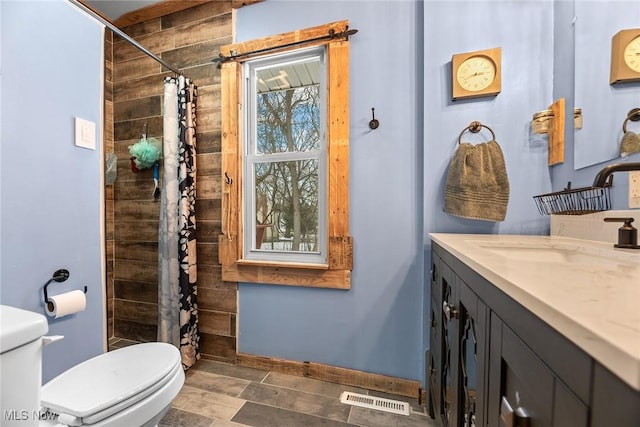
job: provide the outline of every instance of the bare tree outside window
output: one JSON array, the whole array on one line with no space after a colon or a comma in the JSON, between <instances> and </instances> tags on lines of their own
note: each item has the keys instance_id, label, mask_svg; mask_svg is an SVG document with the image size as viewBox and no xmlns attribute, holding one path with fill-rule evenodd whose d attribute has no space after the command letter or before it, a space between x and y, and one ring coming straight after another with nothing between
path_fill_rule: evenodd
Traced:
<instances>
[{"instance_id":1,"label":"bare tree outside window","mask_svg":"<svg viewBox=\"0 0 640 427\"><path fill-rule=\"evenodd\" d=\"M258 224L271 224L260 248L266 250L318 252L318 161L315 157L310 159L266 162L255 164L256 213ZM257 153L265 154L318 151L320 142L319 123L320 96L318 84L303 87L258 94L257 100Z\"/></svg>"},{"instance_id":2,"label":"bare tree outside window","mask_svg":"<svg viewBox=\"0 0 640 427\"><path fill-rule=\"evenodd\" d=\"M245 163L248 193L245 199L245 220L247 225L245 239L246 254L250 258L322 263L326 262L326 183L327 179L326 158L326 90L324 46L293 52L287 55L275 55L246 63L248 120Z\"/></svg>"}]
</instances>

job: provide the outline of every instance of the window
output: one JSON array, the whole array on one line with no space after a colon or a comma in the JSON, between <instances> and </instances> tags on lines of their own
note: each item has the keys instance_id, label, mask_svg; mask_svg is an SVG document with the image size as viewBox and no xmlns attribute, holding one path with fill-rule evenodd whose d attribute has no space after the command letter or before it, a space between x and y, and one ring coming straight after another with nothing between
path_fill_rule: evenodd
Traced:
<instances>
[{"instance_id":1,"label":"window","mask_svg":"<svg viewBox=\"0 0 640 427\"><path fill-rule=\"evenodd\" d=\"M324 123L326 119L326 90L324 52L326 48L322 46L248 61L244 65L243 70L246 100L243 175L246 183L243 200L245 206L243 223L249 226L244 233L244 258L326 264L326 133Z\"/></svg>"},{"instance_id":2,"label":"window","mask_svg":"<svg viewBox=\"0 0 640 427\"><path fill-rule=\"evenodd\" d=\"M237 57L223 63L221 73L222 97L222 233L219 239L219 252L223 280L259 283L338 288L349 288L352 263L352 241L348 229L349 104L349 80L348 41L346 37L322 37L348 30L347 20L259 40L222 47L222 55ZM274 47L277 53L264 51ZM263 54L250 54L259 49ZM299 43L311 39L311 43Z\"/></svg>"}]
</instances>

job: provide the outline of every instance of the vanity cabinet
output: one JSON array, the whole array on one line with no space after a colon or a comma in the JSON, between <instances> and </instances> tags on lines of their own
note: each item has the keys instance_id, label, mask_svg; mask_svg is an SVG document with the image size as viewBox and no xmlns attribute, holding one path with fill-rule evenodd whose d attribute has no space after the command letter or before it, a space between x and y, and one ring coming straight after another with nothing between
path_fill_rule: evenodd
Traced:
<instances>
[{"instance_id":1,"label":"vanity cabinet","mask_svg":"<svg viewBox=\"0 0 640 427\"><path fill-rule=\"evenodd\" d=\"M432 245L430 323L431 347L428 360L428 405L439 426L536 427L602 427L606 426L627 427L640 426L640 392L633 389L594 360L576 345L434 241Z\"/></svg>"}]
</instances>

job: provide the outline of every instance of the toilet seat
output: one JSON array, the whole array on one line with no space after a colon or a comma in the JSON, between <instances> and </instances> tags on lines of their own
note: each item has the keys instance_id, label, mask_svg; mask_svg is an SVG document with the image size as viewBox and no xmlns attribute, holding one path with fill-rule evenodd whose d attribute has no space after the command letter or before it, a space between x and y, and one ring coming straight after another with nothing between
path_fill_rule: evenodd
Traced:
<instances>
[{"instance_id":1,"label":"toilet seat","mask_svg":"<svg viewBox=\"0 0 640 427\"><path fill-rule=\"evenodd\" d=\"M74 367L56 377L42 387L41 402L42 408L58 414L58 423L74 426L97 423L125 410L157 392L172 388L166 386L183 374L180 353L173 345L155 342L133 345L100 355Z\"/></svg>"}]
</instances>

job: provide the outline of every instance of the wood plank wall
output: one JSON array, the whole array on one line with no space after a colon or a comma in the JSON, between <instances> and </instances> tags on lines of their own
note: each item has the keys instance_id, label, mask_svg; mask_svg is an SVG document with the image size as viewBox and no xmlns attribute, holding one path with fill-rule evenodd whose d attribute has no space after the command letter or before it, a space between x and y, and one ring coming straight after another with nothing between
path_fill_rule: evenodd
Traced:
<instances>
[{"instance_id":1,"label":"wood plank wall","mask_svg":"<svg viewBox=\"0 0 640 427\"><path fill-rule=\"evenodd\" d=\"M112 203L113 225L111 233L107 232L107 240L114 249L107 252L107 265L111 299L109 336L140 341L155 341L157 330L157 242L160 199L153 199L153 182L151 169L134 174L130 168L128 147L139 140L146 122L148 137L162 138L163 79L172 73L119 37L113 36L113 149L118 158L118 177L112 189L107 191L107 209ZM220 71L211 60L218 56L220 46L232 43L232 1L215 1L125 27L124 31L146 48L180 70L198 86L197 133L197 197L196 202L198 277L198 299L202 352L204 357L233 363L236 353L237 284L222 282L217 245L221 218L220 145Z\"/></svg>"}]
</instances>

